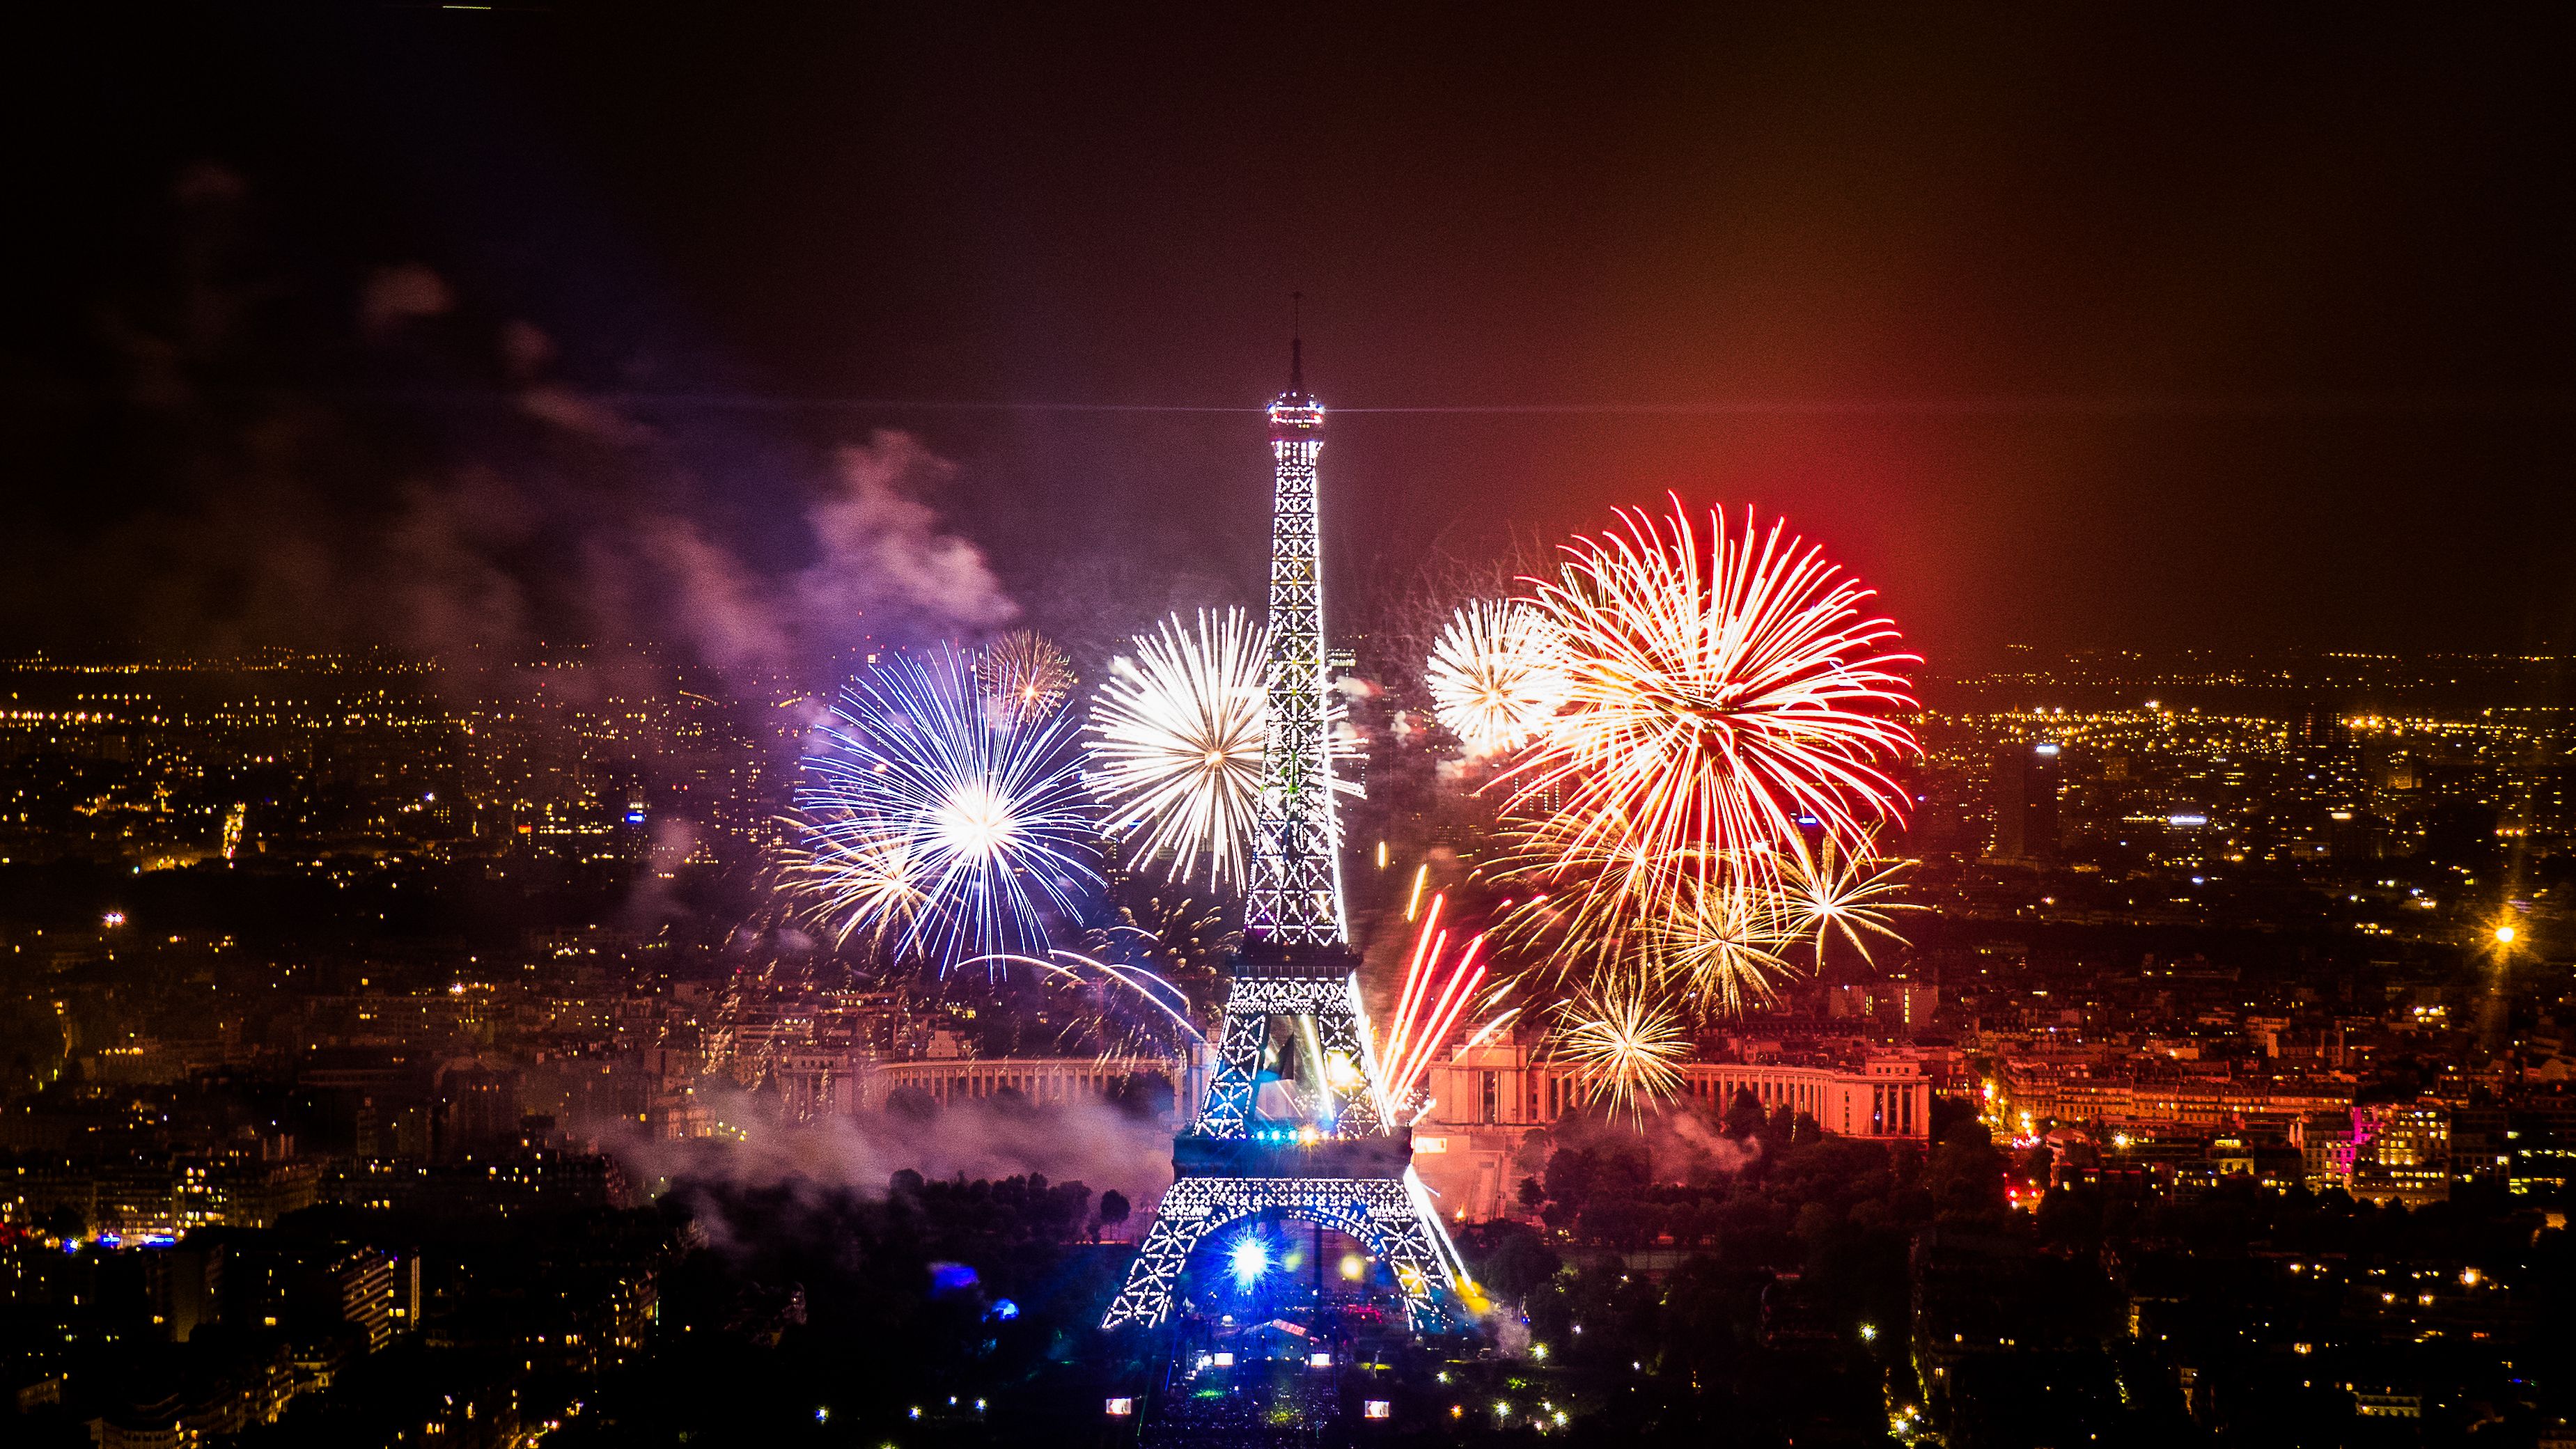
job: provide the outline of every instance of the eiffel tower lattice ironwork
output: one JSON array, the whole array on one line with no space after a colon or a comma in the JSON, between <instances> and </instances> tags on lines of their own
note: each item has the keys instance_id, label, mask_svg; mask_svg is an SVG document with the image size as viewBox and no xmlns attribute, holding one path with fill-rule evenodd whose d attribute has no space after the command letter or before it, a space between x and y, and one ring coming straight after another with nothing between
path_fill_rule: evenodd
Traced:
<instances>
[{"instance_id":1,"label":"eiffel tower lattice ironwork","mask_svg":"<svg viewBox=\"0 0 2576 1449\"><path fill-rule=\"evenodd\" d=\"M1268 605L1267 726L1261 804L1255 828L1245 919L1247 931L1282 944L1326 946L1345 942L1330 750L1329 687L1324 619L1317 460L1322 444L1324 409L1302 386L1302 342L1293 342L1290 387L1267 409L1274 462L1273 539Z\"/></svg>"},{"instance_id":2,"label":"eiffel tower lattice ironwork","mask_svg":"<svg viewBox=\"0 0 2576 1449\"><path fill-rule=\"evenodd\" d=\"M1212 1235L1239 1221L1276 1217L1316 1223L1357 1237L1388 1268L1418 1326L1436 1318L1435 1294L1458 1287L1453 1251L1411 1166L1410 1129L1394 1122L1384 1102L1344 920L1331 765L1317 476L1325 410L1302 386L1302 343L1293 343L1289 388L1268 409L1275 469L1264 780L1246 900L1246 944L1231 969L1225 1012L1201 1109L1174 1142L1175 1185L1165 1195L1104 1326L1165 1323L1187 1259Z\"/></svg>"}]
</instances>

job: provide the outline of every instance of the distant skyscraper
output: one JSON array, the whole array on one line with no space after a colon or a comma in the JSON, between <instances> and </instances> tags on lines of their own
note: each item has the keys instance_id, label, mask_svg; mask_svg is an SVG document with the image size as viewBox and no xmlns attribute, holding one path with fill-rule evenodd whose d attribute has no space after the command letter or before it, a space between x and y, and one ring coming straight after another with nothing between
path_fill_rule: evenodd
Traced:
<instances>
[{"instance_id":1,"label":"distant skyscraper","mask_svg":"<svg viewBox=\"0 0 2576 1449\"><path fill-rule=\"evenodd\" d=\"M2048 741L2010 746L1997 755L1993 786L1996 826L1993 855L2000 858L2045 861L2057 859L2059 848L2058 799L2062 775L2060 745Z\"/></svg>"}]
</instances>

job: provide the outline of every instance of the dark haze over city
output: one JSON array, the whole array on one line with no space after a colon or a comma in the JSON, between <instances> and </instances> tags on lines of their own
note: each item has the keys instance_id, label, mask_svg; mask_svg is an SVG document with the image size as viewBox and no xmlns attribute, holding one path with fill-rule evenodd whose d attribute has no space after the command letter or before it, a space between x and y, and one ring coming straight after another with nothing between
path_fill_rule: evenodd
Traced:
<instances>
[{"instance_id":1,"label":"dark haze over city","mask_svg":"<svg viewBox=\"0 0 2576 1449\"><path fill-rule=\"evenodd\" d=\"M1000 593L929 614L971 629L1014 602L1044 625L1108 636L1175 604L1247 600L1260 575L1260 451L1245 419L1282 378L1291 292L1304 292L1313 384L1338 418L1330 527L1354 605L1431 545L1485 555L1513 528L1552 538L1664 491L1785 511L1871 582L1935 665L1988 662L2000 646L2517 651L2567 638L2569 387L2567 30L2558 18L2209 10L1575 13L858 8L837 13L576 5L521 9L269 6L64 21L8 104L20 228L5 325L9 641L61 651L581 634L743 651L742 629L829 634L828 621L710 618L727 586L799 613L789 581L825 551L805 522L844 447L895 428L936 459L938 522L989 556Z\"/></svg>"}]
</instances>

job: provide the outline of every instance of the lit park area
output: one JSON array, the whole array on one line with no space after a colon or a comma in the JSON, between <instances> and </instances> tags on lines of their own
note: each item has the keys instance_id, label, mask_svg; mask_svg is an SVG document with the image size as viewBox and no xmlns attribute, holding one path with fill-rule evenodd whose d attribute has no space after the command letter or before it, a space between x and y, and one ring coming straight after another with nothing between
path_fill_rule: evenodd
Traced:
<instances>
[{"instance_id":1,"label":"lit park area","mask_svg":"<svg viewBox=\"0 0 2576 1449\"><path fill-rule=\"evenodd\" d=\"M1218 1433L1266 1434L1282 1442L1352 1429L1389 1415L1398 1366L1418 1361L1402 1291L1355 1240L1335 1231L1271 1221L1247 1223L1211 1245L1182 1279L1183 1310L1176 1321L1168 1369L1146 1397L1155 1417L1145 1436L1147 1442L1194 1443Z\"/></svg>"},{"instance_id":2,"label":"lit park area","mask_svg":"<svg viewBox=\"0 0 2576 1449\"><path fill-rule=\"evenodd\" d=\"M1910 1449L2576 1449L2576 363L2574 14L2048 8L618 7L493 3L49 9L7 87L15 258L0 298L0 1445L10 1449L1456 1449L1906 1446Z\"/></svg>"}]
</instances>

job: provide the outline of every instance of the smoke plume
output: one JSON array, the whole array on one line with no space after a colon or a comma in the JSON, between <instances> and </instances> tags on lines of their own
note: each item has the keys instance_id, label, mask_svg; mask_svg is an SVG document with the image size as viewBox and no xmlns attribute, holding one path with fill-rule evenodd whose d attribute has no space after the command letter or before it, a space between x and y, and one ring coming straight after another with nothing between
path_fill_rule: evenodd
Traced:
<instances>
[{"instance_id":1,"label":"smoke plume","mask_svg":"<svg viewBox=\"0 0 2576 1449\"><path fill-rule=\"evenodd\" d=\"M739 1141L634 1141L618 1150L639 1180L648 1184L685 1178L760 1187L801 1180L882 1197L894 1172L912 1168L928 1178L996 1179L1038 1172L1055 1181L1080 1181L1096 1192L1118 1190L1141 1208L1157 1200L1172 1180L1170 1126L1093 1100L1020 1107L980 1103L946 1110L924 1120L889 1111L830 1117L799 1126L763 1122L752 1094L701 1085L712 1116L743 1132Z\"/></svg>"}]
</instances>

